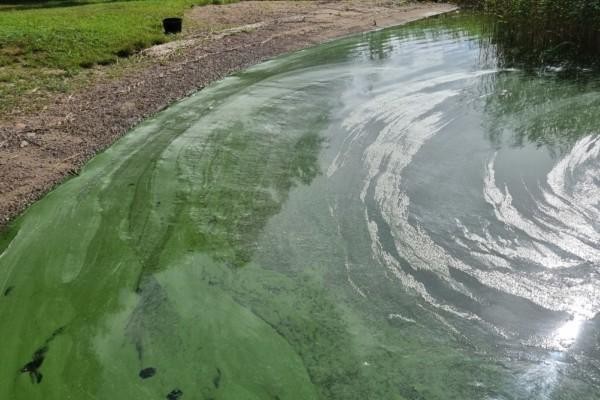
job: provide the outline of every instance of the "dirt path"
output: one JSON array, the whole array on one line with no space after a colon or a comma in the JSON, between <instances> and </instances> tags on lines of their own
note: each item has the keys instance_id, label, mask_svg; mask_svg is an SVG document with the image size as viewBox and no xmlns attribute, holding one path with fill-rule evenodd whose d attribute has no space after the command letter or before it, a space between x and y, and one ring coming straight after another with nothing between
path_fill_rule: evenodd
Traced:
<instances>
[{"instance_id":1,"label":"dirt path","mask_svg":"<svg viewBox=\"0 0 600 400\"><path fill-rule=\"evenodd\" d=\"M33 115L13 115L8 119L0 116L0 227L71 174L76 174L83 164L99 151L107 147L141 120L163 109L175 100L182 98L218 79L280 53L296 50L340 36L404 23L425 17L453 10L455 6L438 3L424 3L412 5L399 5L395 2L354 0L329 2L301 1L248 1L225 6L209 6L192 8L186 17L186 32L182 40L151 48L138 56L139 62L118 78L98 79L94 84L82 91L58 96L41 113Z\"/></svg>"}]
</instances>

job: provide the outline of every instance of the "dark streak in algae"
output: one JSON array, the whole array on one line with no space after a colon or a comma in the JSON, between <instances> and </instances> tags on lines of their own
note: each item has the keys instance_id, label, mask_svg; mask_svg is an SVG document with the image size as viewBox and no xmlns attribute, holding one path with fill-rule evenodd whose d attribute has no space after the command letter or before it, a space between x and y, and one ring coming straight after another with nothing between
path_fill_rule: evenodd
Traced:
<instances>
[{"instance_id":1,"label":"dark streak in algae","mask_svg":"<svg viewBox=\"0 0 600 400\"><path fill-rule=\"evenodd\" d=\"M139 373L140 378L145 379L150 378L154 376L156 372L156 369L152 367L148 367L141 370Z\"/></svg>"},{"instance_id":2,"label":"dark streak in algae","mask_svg":"<svg viewBox=\"0 0 600 400\"><path fill-rule=\"evenodd\" d=\"M42 382L43 376L39 370L41 367L46 357L46 355L49 349L48 345L53 341L56 337L64 332L65 327L64 326L55 330L52 334L44 343L44 345L35 351L32 357L32 360L25 364L18 372L25 373L29 373L33 384L37 383L38 384Z\"/></svg>"},{"instance_id":3,"label":"dark streak in algae","mask_svg":"<svg viewBox=\"0 0 600 400\"><path fill-rule=\"evenodd\" d=\"M179 389L174 389L166 396L167 400L177 400L183 396L183 392Z\"/></svg>"}]
</instances>

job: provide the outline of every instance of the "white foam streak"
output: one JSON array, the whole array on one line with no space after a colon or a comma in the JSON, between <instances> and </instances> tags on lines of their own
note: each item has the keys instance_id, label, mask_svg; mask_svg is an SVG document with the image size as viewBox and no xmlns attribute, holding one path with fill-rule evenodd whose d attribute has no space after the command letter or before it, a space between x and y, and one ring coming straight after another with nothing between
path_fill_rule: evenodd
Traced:
<instances>
[{"instance_id":1,"label":"white foam streak","mask_svg":"<svg viewBox=\"0 0 600 400\"><path fill-rule=\"evenodd\" d=\"M531 240L528 245L519 247L516 254L505 254L509 256L519 256L548 268L564 268L578 265L581 261L600 262L600 250L587 243L592 242L597 243L600 238L598 232L593 229L581 211L582 206L577 204L575 198L569 198L564 189L564 178L559 172L565 172L567 163L563 160L553 169L548 178L548 186L562 195L558 196L551 191L545 191L543 196L548 204L538 203L537 207L536 218L527 219L513 204L512 197L507 187L502 190L496 185L494 168L495 156L488 164L484 181L484 198L493 207L496 218L510 228L525 233ZM571 256L567 257L561 256L543 243L549 243ZM503 252L507 248L492 242L495 251ZM583 206L586 212L593 212L592 208Z\"/></svg>"},{"instance_id":2,"label":"white foam streak","mask_svg":"<svg viewBox=\"0 0 600 400\"><path fill-rule=\"evenodd\" d=\"M490 268L526 261L544 269L568 269L586 263L600 263L600 251L597 245L600 241L600 234L593 224L599 217L600 188L594 180L598 173L598 158L600 154L600 141L598 137L588 136L576 143L570 153L557 163L548 175L545 184L540 186L541 196L535 200L534 210L529 218L517 209L508 187L500 188L496 181L496 155L490 159L486 169L483 196L492 207L496 217L503 225L507 239L490 234L486 226L482 227L483 235L470 232L465 225L459 222L463 237L460 241L462 247L472 248L471 254ZM592 318L600 309L600 298L596 289L599 283L592 277L587 281L567 277L559 278L552 274L533 273L513 268L509 274L496 271L476 274L482 282L489 282L505 291L528 299L546 308L568 312L580 318ZM501 262L489 257L488 252L499 255Z\"/></svg>"},{"instance_id":3,"label":"white foam streak","mask_svg":"<svg viewBox=\"0 0 600 400\"><path fill-rule=\"evenodd\" d=\"M479 233L472 232L458 220L462 234L456 242L483 265L471 266L452 256L432 239L417 223L409 222L409 198L402 185L402 174L425 143L442 130L449 121L435 109L461 92L439 85L480 76L495 71L480 71L472 74L453 74L421 81L405 82L364 101L347 112L342 126L349 132L343 146L328 168L327 175L332 176L349 158L353 145L364 139L373 126L383 126L363 152L362 160L366 174L360 196L363 202L371 195L384 221L388 225L397 251L415 271L420 269L431 271L452 289L474 300L479 301L464 284L453 279L450 273L451 267L466 273L482 284L531 301L543 307L590 318L600 309L600 297L594 296L583 306L580 299L590 297L594 289L587 284L571 281L569 285L549 274L526 272L514 267L524 261L550 269L575 267L583 262L600 263L599 234L589 218L598 219L599 189L596 180L599 150L599 138L587 137L576 144L571 153L557 164L541 189L542 196L530 218L519 211L508 188L497 186L495 168L496 156L492 157L485 169L483 197L493 208L496 224L501 223L504 235L492 234L487 222ZM429 293L424 284L402 268L398 261L381 243L377 224L366 216L374 254L404 286L415 291L428 303L436 308L464 318L481 320L477 315L457 309Z\"/></svg>"},{"instance_id":4,"label":"white foam streak","mask_svg":"<svg viewBox=\"0 0 600 400\"><path fill-rule=\"evenodd\" d=\"M480 76L491 71L481 71L471 74L453 74L426 81L419 81L405 84L403 90L394 90L390 93L373 98L362 106L350 113L343 126L349 130L350 144L359 139L369 123L380 122L383 127L375 139L365 150L362 158L366 173L361 198L364 202L370 188L383 218L390 228L398 251L408 262L413 269L424 269L433 271L453 289L474 300L473 294L461 283L454 280L450 275L448 266L455 266L461 263L447 255L444 249L435 244L420 227L411 225L408 221L408 207L411 201L401 186L402 173L425 143L444 128L448 122L443 119L444 115L434 109L444 102L460 94L457 90L445 89L433 90L437 85ZM379 239L377 224L365 217L371 236L373 253L388 267L404 286L415 291L428 303L436 308L466 319L480 320L477 316L471 313L460 311L451 305L445 304L432 296L423 284L412 275L403 271L397 259L384 249ZM343 163L344 156L339 153L327 172L331 176ZM460 265L460 269L467 269L466 266Z\"/></svg>"},{"instance_id":5,"label":"white foam streak","mask_svg":"<svg viewBox=\"0 0 600 400\"><path fill-rule=\"evenodd\" d=\"M448 98L460 92L453 90L443 90L430 93L426 91L437 86L474 78L497 72L496 70L482 70L471 73L458 73L441 76L426 76L419 80L388 85L383 93L373 92L374 96L359 105L352 103L350 108L346 111L346 117L343 122L343 126L349 133L342 149L347 149L338 153L328 168L326 175L330 177L343 165L353 144L367 133L365 128L369 123L380 122L387 126L379 135L381 139L388 139L383 141L377 141L382 145L393 140L411 122L423 115ZM348 95L354 95L353 91Z\"/></svg>"}]
</instances>

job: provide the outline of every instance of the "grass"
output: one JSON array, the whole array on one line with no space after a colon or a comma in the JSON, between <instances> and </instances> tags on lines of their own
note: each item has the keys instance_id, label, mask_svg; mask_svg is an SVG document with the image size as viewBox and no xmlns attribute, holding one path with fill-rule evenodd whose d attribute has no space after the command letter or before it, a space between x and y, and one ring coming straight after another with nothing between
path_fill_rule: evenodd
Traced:
<instances>
[{"instance_id":1,"label":"grass","mask_svg":"<svg viewBox=\"0 0 600 400\"><path fill-rule=\"evenodd\" d=\"M147 47L167 41L172 38L163 34L161 22L163 18L171 16L182 16L187 9L194 5L215 4L214 0L148 0L126 1L96 0L86 1L71 0L42 2L22 1L0 6L0 112L18 104L20 98L28 94L33 95L39 91L53 92L68 90L73 83L72 78L83 70L98 65L112 64Z\"/></svg>"}]
</instances>

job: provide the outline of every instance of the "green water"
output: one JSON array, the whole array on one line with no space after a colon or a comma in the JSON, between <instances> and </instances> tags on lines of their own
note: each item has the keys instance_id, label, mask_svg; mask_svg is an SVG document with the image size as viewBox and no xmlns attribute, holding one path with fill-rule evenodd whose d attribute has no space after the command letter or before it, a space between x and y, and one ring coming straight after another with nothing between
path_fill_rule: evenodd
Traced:
<instances>
[{"instance_id":1,"label":"green water","mask_svg":"<svg viewBox=\"0 0 600 400\"><path fill-rule=\"evenodd\" d=\"M476 17L455 15L340 40L272 60L222 81L178 103L138 127L20 217L0 240L0 399L205 399L256 400L321 399L600 399L600 273L600 91L596 80L574 81L498 68L478 32Z\"/></svg>"}]
</instances>

